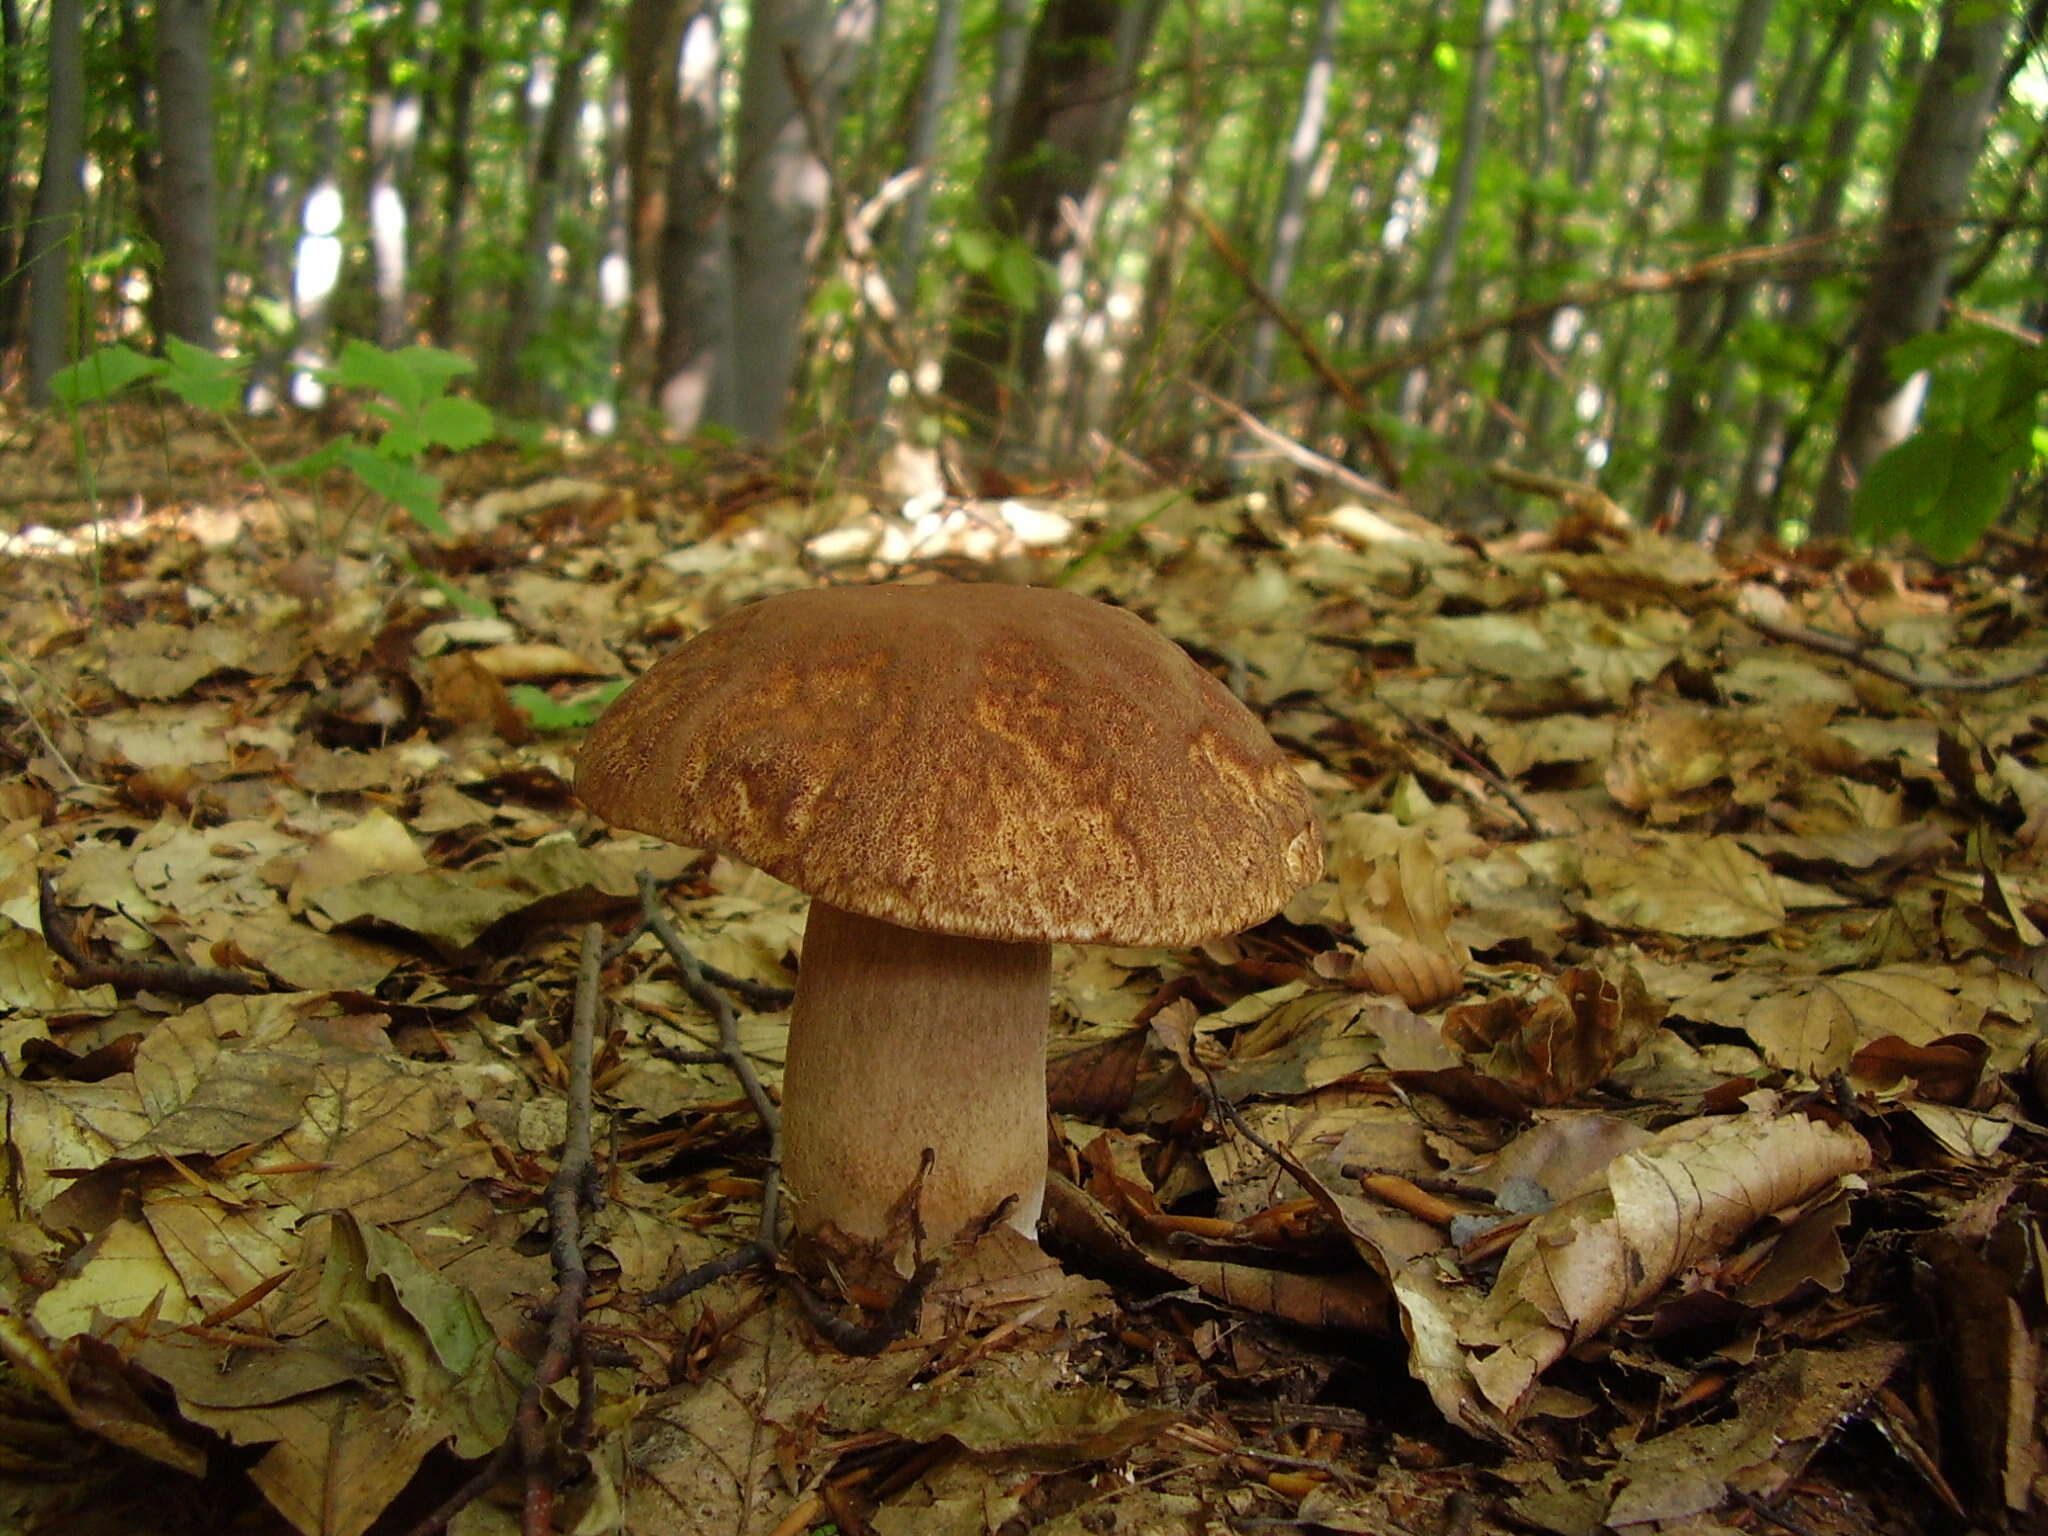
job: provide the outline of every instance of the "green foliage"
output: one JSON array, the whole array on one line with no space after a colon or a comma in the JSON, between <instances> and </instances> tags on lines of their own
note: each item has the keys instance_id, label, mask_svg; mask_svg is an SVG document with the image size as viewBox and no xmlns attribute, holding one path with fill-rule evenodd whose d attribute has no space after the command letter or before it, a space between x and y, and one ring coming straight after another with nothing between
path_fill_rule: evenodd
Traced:
<instances>
[{"instance_id":1,"label":"green foliage","mask_svg":"<svg viewBox=\"0 0 2048 1536\"><path fill-rule=\"evenodd\" d=\"M51 380L52 397L68 410L110 399L138 381L156 377L167 370L168 364L161 360L150 358L128 347L117 344L102 348L55 374Z\"/></svg>"},{"instance_id":2,"label":"green foliage","mask_svg":"<svg viewBox=\"0 0 2048 1536\"><path fill-rule=\"evenodd\" d=\"M1889 360L1895 375L1902 380L1923 369L1933 371L1939 384L1934 397L1954 403L1872 464L1859 487L1853 507L1853 525L1859 537L1875 540L1904 533L1938 561L1963 559L1999 514L2020 475L2048 462L2048 350L1995 330L1960 329L1930 334L1895 348Z\"/></svg>"},{"instance_id":3,"label":"green foliage","mask_svg":"<svg viewBox=\"0 0 2048 1536\"><path fill-rule=\"evenodd\" d=\"M374 442L343 433L286 469L296 477L311 479L337 467L348 472L365 491L405 510L419 526L441 536L450 532L440 510L443 483L419 464L428 448L464 451L488 440L495 428L491 412L475 401L446 394L451 382L473 371L473 364L452 352L420 345L389 351L351 340L336 363L318 374L330 387L367 393L364 409L384 425ZM52 377L52 394L68 410L110 399L139 384L151 382L193 407L211 412L245 450L252 453L234 421L250 360L216 354L172 337L163 358L152 358L119 343L101 348Z\"/></svg>"},{"instance_id":4,"label":"green foliage","mask_svg":"<svg viewBox=\"0 0 2048 1536\"><path fill-rule=\"evenodd\" d=\"M544 733L579 731L589 728L608 705L626 689L632 679L613 680L566 700L557 700L543 689L530 685L515 685L507 690L512 701L536 729Z\"/></svg>"},{"instance_id":5,"label":"green foliage","mask_svg":"<svg viewBox=\"0 0 2048 1536\"><path fill-rule=\"evenodd\" d=\"M450 531L439 510L443 483L418 463L430 446L462 451L488 440L494 425L490 410L474 401L445 393L451 382L475 369L471 361L439 348L415 346L389 351L353 339L345 345L338 361L318 375L332 387L368 391L372 397L364 407L386 426L376 442L339 436L290 468L295 476L313 478L336 466L348 471L370 492L404 509L420 527L443 537Z\"/></svg>"},{"instance_id":6,"label":"green foliage","mask_svg":"<svg viewBox=\"0 0 2048 1536\"><path fill-rule=\"evenodd\" d=\"M955 231L951 244L956 260L965 271L985 277L1005 305L1021 313L1034 309L1046 278L1029 243L1019 238L1003 238L987 230L969 227Z\"/></svg>"}]
</instances>

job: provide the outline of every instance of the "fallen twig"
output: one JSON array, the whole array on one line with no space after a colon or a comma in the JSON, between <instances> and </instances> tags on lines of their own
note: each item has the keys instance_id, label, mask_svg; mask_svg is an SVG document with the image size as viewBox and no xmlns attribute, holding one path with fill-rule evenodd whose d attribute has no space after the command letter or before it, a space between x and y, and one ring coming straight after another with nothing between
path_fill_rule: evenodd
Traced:
<instances>
[{"instance_id":1,"label":"fallen twig","mask_svg":"<svg viewBox=\"0 0 2048 1536\"><path fill-rule=\"evenodd\" d=\"M1331 481L1370 504L1389 509L1408 510L1408 502L1397 493L1344 464L1319 453L1276 429L1242 406L1211 391L1192 377L1180 381L1208 405L1234 418L1243 429L1260 439L1300 470Z\"/></svg>"},{"instance_id":2,"label":"fallen twig","mask_svg":"<svg viewBox=\"0 0 2048 1536\"><path fill-rule=\"evenodd\" d=\"M758 1237L747 1247L674 1278L650 1295L649 1301L670 1302L720 1277L762 1263L778 1251L781 1151L781 1117L740 1043L737 1019L730 1001L708 978L704 968L688 948L663 905L660 889L651 876L641 875L642 926L657 937L680 972L686 993L715 1020L719 1039L715 1057L732 1071L769 1136L770 1144L762 1184L762 1206Z\"/></svg>"},{"instance_id":3,"label":"fallen twig","mask_svg":"<svg viewBox=\"0 0 2048 1536\"><path fill-rule=\"evenodd\" d=\"M1967 677L1950 674L1928 675L1880 661L1870 653L1870 645L1848 637L1782 624L1745 611L1739 615L1744 622L1770 638L1836 657L1884 679L1918 690L1963 693L1991 693L2048 675L2048 658L2009 673L1985 677Z\"/></svg>"},{"instance_id":4,"label":"fallen twig","mask_svg":"<svg viewBox=\"0 0 2048 1536\"><path fill-rule=\"evenodd\" d=\"M268 980L243 971L165 961L137 961L104 962L87 958L77 941L75 931L61 914L50 876L45 871L38 875L39 914L45 942L71 972L66 983L76 989L109 984L119 991L152 991L184 997L202 998L224 994L253 995L271 991Z\"/></svg>"},{"instance_id":5,"label":"fallen twig","mask_svg":"<svg viewBox=\"0 0 2048 1536\"><path fill-rule=\"evenodd\" d=\"M560 1471L552 1454L543 1402L546 1392L574 1367L578 1376L578 1408L561 1442L575 1448L587 1443L596 1398L594 1376L582 1324L590 1279L582 1254L582 1215L598 1203L603 1189L593 1159L591 1070L600 1000L599 985L603 947L602 928L591 923L583 933L570 1039L567 1126L558 1165L545 1196L556 1290L549 1309L542 1353L515 1409L512 1431L491 1457L442 1504L412 1528L411 1536L439 1536L458 1513L490 1489L515 1461L522 1467L525 1481L521 1520L522 1536L548 1536L555 1530L554 1507Z\"/></svg>"}]
</instances>

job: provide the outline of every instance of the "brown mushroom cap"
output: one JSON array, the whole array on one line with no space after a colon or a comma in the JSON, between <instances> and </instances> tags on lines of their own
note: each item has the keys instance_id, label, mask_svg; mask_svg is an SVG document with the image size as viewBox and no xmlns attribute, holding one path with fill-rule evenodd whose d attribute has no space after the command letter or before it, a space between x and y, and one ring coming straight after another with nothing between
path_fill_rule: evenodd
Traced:
<instances>
[{"instance_id":1,"label":"brown mushroom cap","mask_svg":"<svg viewBox=\"0 0 2048 1536\"><path fill-rule=\"evenodd\" d=\"M606 710L581 750L575 788L587 807L610 822L679 843L725 850L846 911L917 929L987 939L1174 946L1196 943L1262 921L1322 870L1321 842L1304 786L1253 714L1176 646L1131 614L1063 591L995 585L881 586L798 591L738 608L664 658Z\"/></svg>"}]
</instances>

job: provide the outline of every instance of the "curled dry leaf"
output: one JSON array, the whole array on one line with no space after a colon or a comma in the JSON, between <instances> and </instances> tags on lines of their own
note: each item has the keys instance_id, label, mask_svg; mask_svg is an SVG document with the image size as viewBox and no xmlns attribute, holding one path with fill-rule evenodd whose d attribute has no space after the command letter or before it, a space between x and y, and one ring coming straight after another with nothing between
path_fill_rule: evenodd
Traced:
<instances>
[{"instance_id":1,"label":"curled dry leaf","mask_svg":"<svg viewBox=\"0 0 2048 1536\"><path fill-rule=\"evenodd\" d=\"M1585 1092L1645 1044L1661 1022L1664 1010L1650 995L1633 965L1623 964L1613 976L1591 967L1574 967L1547 989L1451 1009L1444 1022L1444 1038L1488 1075L1508 1084L1527 1102L1548 1105L1564 1103Z\"/></svg>"},{"instance_id":2,"label":"curled dry leaf","mask_svg":"<svg viewBox=\"0 0 2048 1536\"><path fill-rule=\"evenodd\" d=\"M1673 1276L1731 1247L1746 1229L1771 1212L1801 1203L1871 1163L1870 1147L1856 1131L1796 1116L1687 1120L1664 1131L1654 1143L1615 1158L1602 1187L1563 1204L1537 1218L1511 1246L1487 1302L1460 1327L1461 1341L1472 1354L1472 1377L1494 1406L1511 1415L1527 1402L1542 1372L1570 1349L1657 1293Z\"/></svg>"},{"instance_id":3,"label":"curled dry leaf","mask_svg":"<svg viewBox=\"0 0 2048 1536\"><path fill-rule=\"evenodd\" d=\"M1456 959L1445 950L1397 940L1376 944L1364 953L1340 949L1317 956L1312 967L1318 975L1358 990L1398 998L1414 1009L1427 1009L1456 996L1463 987L1462 971Z\"/></svg>"}]
</instances>

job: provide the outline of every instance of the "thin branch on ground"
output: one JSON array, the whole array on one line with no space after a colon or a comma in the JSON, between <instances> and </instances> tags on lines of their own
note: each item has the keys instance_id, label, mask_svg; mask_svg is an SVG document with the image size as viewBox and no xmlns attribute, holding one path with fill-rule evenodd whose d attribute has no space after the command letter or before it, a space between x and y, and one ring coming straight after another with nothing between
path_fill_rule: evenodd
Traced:
<instances>
[{"instance_id":1,"label":"thin branch on ground","mask_svg":"<svg viewBox=\"0 0 2048 1536\"><path fill-rule=\"evenodd\" d=\"M70 923L61 913L50 876L45 872L38 875L39 915L45 943L70 970L66 984L79 989L105 984L123 992L150 991L185 997L204 998L223 994L252 995L270 992L269 980L243 971L173 962L144 960L105 962L86 957Z\"/></svg>"},{"instance_id":2,"label":"thin branch on ground","mask_svg":"<svg viewBox=\"0 0 2048 1536\"><path fill-rule=\"evenodd\" d=\"M1508 781L1460 744L1436 733L1384 698L1374 701L1395 717L1411 734L1433 746L1438 752L1461 763L1505 802L1517 818L1531 834L1539 837L1550 835L1540 820Z\"/></svg>"},{"instance_id":3,"label":"thin branch on ground","mask_svg":"<svg viewBox=\"0 0 2048 1536\"><path fill-rule=\"evenodd\" d=\"M1372 505L1391 510L1408 511L1408 502L1395 491L1320 453L1277 430L1244 407L1212 391L1190 376L1179 382L1211 407L1234 419L1242 429L1260 439L1299 470L1326 479Z\"/></svg>"},{"instance_id":4,"label":"thin branch on ground","mask_svg":"<svg viewBox=\"0 0 2048 1536\"><path fill-rule=\"evenodd\" d=\"M2008 673L1984 677L1969 677L1950 674L1928 675L1879 660L1868 643L1843 636L1781 624L1754 614L1739 613L1744 622L1770 638L1835 657L1886 680L1919 691L1963 693L1991 693L2048 676L2048 658Z\"/></svg>"},{"instance_id":5,"label":"thin branch on ground","mask_svg":"<svg viewBox=\"0 0 2048 1536\"><path fill-rule=\"evenodd\" d=\"M583 1216L602 1200L602 1183L593 1158L592 1064L600 1005L603 930L593 923L583 931L570 1041L566 1131L557 1168L545 1196L556 1290L548 1311L542 1353L515 1409L512 1432L487 1461L441 1505L411 1529L411 1536L438 1536L461 1510L485 1494L516 1461L524 1471L521 1536L551 1536L561 1469L552 1453L544 1402L547 1391L574 1367L578 1378L578 1407L560 1442L575 1449L588 1444L596 1397L594 1372L583 1324L591 1281L583 1257Z\"/></svg>"},{"instance_id":6,"label":"thin branch on ground","mask_svg":"<svg viewBox=\"0 0 2048 1536\"><path fill-rule=\"evenodd\" d=\"M730 1001L708 978L703 967L689 949L666 910L658 883L643 873L640 882L643 927L655 935L679 970L686 994L713 1019L718 1031L717 1057L732 1072L769 1136L767 1164L763 1174L761 1218L756 1240L744 1248L678 1276L649 1295L649 1302L667 1303L717 1279L764 1262L779 1250L780 1180L782 1141L780 1112L769 1097L740 1041L737 1017Z\"/></svg>"},{"instance_id":7,"label":"thin branch on ground","mask_svg":"<svg viewBox=\"0 0 2048 1536\"><path fill-rule=\"evenodd\" d=\"M25 718L49 757L74 786L82 786L85 781L59 747L15 680L12 653L0 646L0 672L20 714Z\"/></svg>"}]
</instances>

